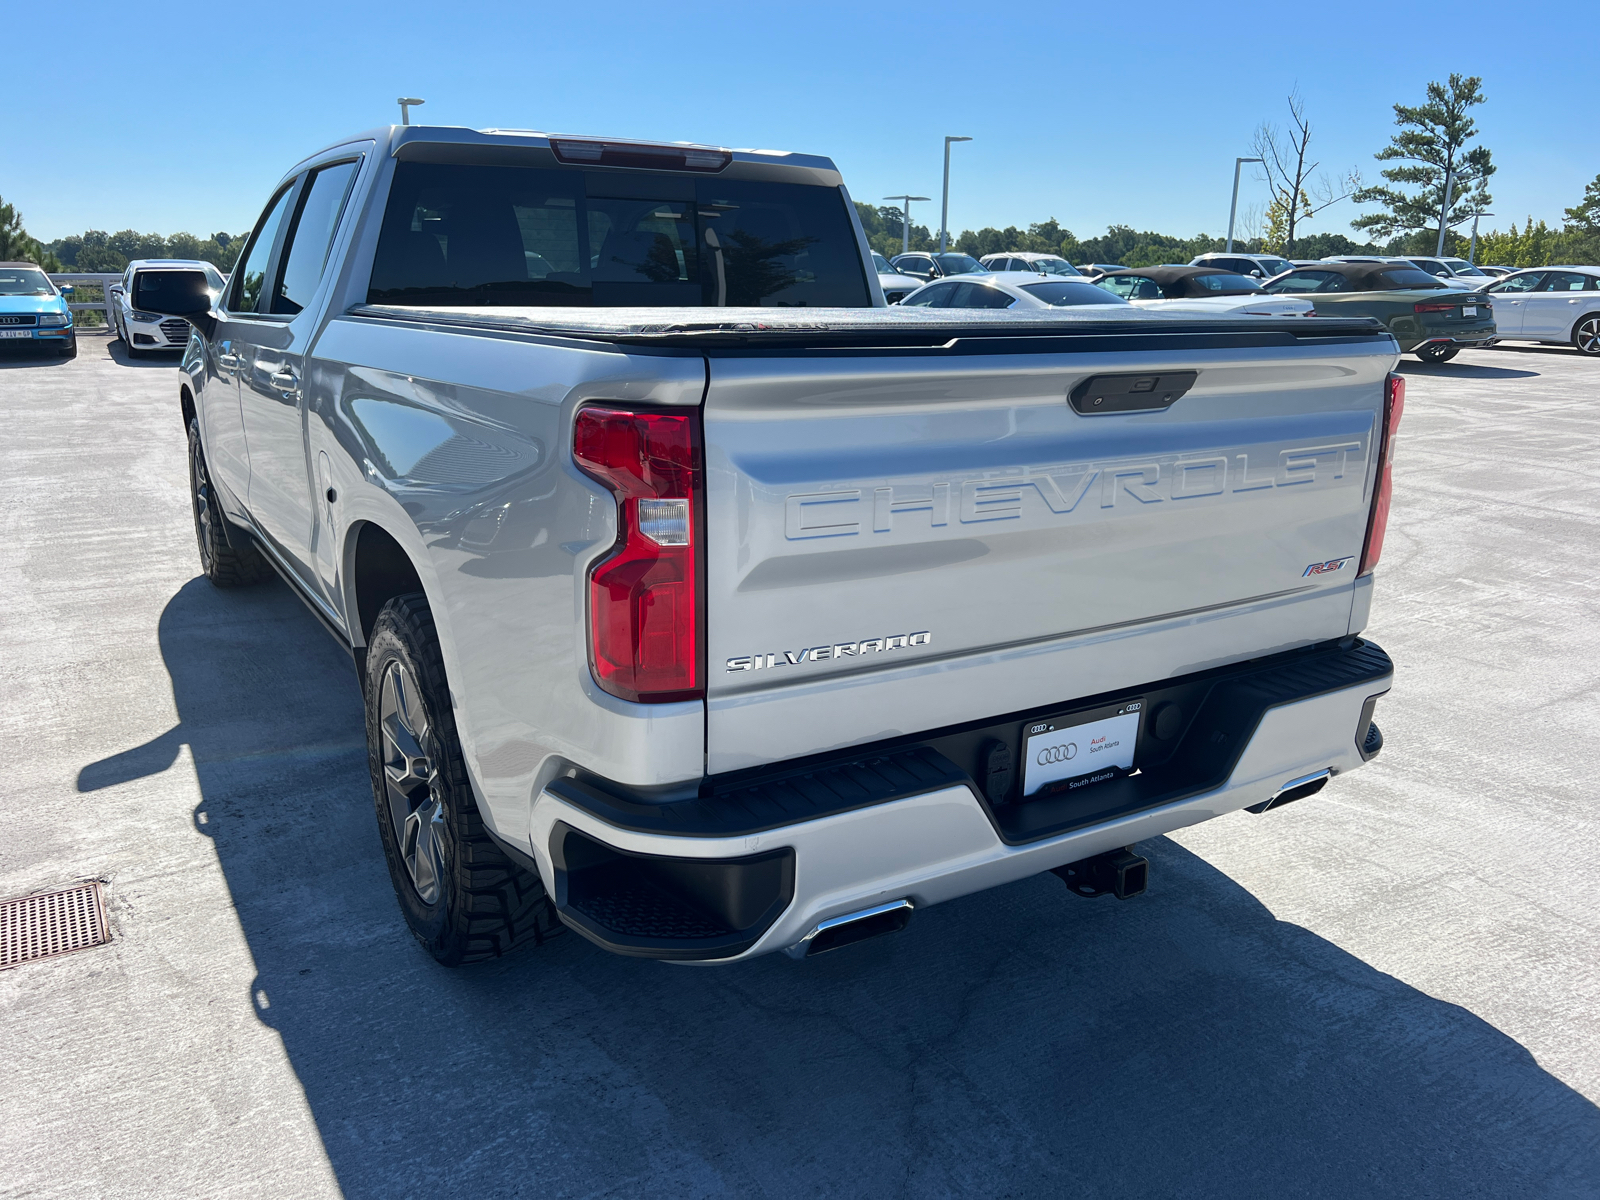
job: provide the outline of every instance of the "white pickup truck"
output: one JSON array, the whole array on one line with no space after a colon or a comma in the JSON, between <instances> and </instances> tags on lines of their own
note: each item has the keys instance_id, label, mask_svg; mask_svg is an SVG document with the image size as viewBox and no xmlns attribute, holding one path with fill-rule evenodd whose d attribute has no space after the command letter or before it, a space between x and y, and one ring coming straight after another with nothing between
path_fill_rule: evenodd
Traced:
<instances>
[{"instance_id":1,"label":"white pickup truck","mask_svg":"<svg viewBox=\"0 0 1600 1200\"><path fill-rule=\"evenodd\" d=\"M839 172L817 156L495 131L403 126L358 136L306 158L276 188L223 295L185 269L142 272L134 305L193 323L180 382L201 567L220 588L279 574L351 653L363 683L377 823L405 920L441 963L477 962L567 926L616 953L697 962L819 952L901 928L917 908L1052 869L1078 894L1132 896L1144 888L1138 841L1243 808L1259 812L1309 795L1379 752L1374 703L1391 686L1391 660L1362 636L1388 511L1391 455L1404 396L1394 339L1371 320L887 308Z\"/></svg>"}]
</instances>

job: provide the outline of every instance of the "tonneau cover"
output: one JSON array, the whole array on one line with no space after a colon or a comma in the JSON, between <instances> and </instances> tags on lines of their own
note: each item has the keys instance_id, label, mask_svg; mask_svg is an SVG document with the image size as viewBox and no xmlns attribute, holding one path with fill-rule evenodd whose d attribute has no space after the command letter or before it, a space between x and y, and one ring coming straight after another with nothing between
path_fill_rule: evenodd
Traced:
<instances>
[{"instance_id":1,"label":"tonneau cover","mask_svg":"<svg viewBox=\"0 0 1600 1200\"><path fill-rule=\"evenodd\" d=\"M1246 317L1184 313L1181 317L1131 306L1109 315L1103 307L1051 311L965 310L957 317L949 310L904 307L815 309L767 308L732 309L680 308L480 307L438 308L391 305L359 305L349 311L352 316L440 326L635 345L679 346L709 352L717 348L805 348L954 347L961 342L983 338L986 354L1002 350L993 339L1103 342L1107 338L1149 339L1152 335L1187 347L1303 344L1339 340L1385 339L1390 335L1372 318Z\"/></svg>"}]
</instances>

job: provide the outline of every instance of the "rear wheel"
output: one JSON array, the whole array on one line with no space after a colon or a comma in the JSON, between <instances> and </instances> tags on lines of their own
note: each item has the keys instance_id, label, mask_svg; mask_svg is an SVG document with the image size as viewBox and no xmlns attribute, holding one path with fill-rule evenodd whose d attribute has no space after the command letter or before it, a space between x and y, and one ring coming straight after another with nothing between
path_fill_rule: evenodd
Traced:
<instances>
[{"instance_id":1,"label":"rear wheel","mask_svg":"<svg viewBox=\"0 0 1600 1200\"><path fill-rule=\"evenodd\" d=\"M495 958L523 944L542 942L561 929L538 876L511 861L489 836L476 804L461 752L435 624L423 594L415 593L390 600L378 614L367 651L365 688L369 764L380 835L399 904L412 933L438 961L451 967Z\"/></svg>"},{"instance_id":2,"label":"rear wheel","mask_svg":"<svg viewBox=\"0 0 1600 1200\"><path fill-rule=\"evenodd\" d=\"M264 578L270 569L256 546L243 531L228 528L207 469L197 421L192 419L189 428L189 451L192 504L196 536L203 574L215 587L226 588L252 585Z\"/></svg>"},{"instance_id":3,"label":"rear wheel","mask_svg":"<svg viewBox=\"0 0 1600 1200\"><path fill-rule=\"evenodd\" d=\"M1415 353L1421 361L1433 363L1442 363L1454 358L1459 352L1459 346L1445 343L1429 343L1415 349Z\"/></svg>"},{"instance_id":4,"label":"rear wheel","mask_svg":"<svg viewBox=\"0 0 1600 1200\"><path fill-rule=\"evenodd\" d=\"M1575 324L1572 340L1574 347L1586 355L1600 358L1600 313L1593 313L1582 318Z\"/></svg>"}]
</instances>

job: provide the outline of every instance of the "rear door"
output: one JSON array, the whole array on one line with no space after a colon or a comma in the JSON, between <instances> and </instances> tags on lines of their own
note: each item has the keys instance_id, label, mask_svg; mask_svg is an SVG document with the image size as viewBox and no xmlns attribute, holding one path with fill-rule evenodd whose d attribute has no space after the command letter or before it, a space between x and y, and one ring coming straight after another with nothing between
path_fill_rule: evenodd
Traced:
<instances>
[{"instance_id":1,"label":"rear door","mask_svg":"<svg viewBox=\"0 0 1600 1200\"><path fill-rule=\"evenodd\" d=\"M1344 635L1349 631L1352 586L1368 520L1375 426L1395 348L1386 336L1355 345L1176 349L1131 353L1093 344L1081 352L986 353L960 347L908 354L712 357L704 412L707 474L708 767L716 773L1060 702ZM1068 400L1073 388L1130 372L1168 391L1195 371L1193 386L1166 410L1084 416Z\"/></svg>"}]
</instances>

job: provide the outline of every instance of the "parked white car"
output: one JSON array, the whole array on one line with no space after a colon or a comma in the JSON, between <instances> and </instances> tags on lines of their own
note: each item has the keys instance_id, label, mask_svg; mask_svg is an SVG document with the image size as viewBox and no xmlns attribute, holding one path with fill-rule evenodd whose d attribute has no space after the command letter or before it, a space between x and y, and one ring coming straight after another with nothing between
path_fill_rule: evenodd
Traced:
<instances>
[{"instance_id":1,"label":"parked white car","mask_svg":"<svg viewBox=\"0 0 1600 1200\"><path fill-rule=\"evenodd\" d=\"M1294 264L1279 255L1211 252L1192 259L1190 265L1234 272L1238 274L1263 280L1275 277L1291 269Z\"/></svg>"},{"instance_id":2,"label":"parked white car","mask_svg":"<svg viewBox=\"0 0 1600 1200\"><path fill-rule=\"evenodd\" d=\"M1070 277L1082 277L1081 273L1066 260L1058 255L1032 252L1008 252L1001 254L994 254L983 257L980 262L984 269L993 272L1018 272Z\"/></svg>"},{"instance_id":3,"label":"parked white car","mask_svg":"<svg viewBox=\"0 0 1600 1200\"><path fill-rule=\"evenodd\" d=\"M1302 298L1267 294L1255 279L1232 272L1193 266L1162 266L1113 271L1095 281L1097 286L1137 306L1163 311L1229 313L1266 316L1307 315L1314 313L1314 304Z\"/></svg>"},{"instance_id":4,"label":"parked white car","mask_svg":"<svg viewBox=\"0 0 1600 1200\"><path fill-rule=\"evenodd\" d=\"M901 303L909 307L992 309L1042 309L1085 306L1102 307L1127 315L1128 304L1084 279L1042 278L1038 272L1004 272L931 282Z\"/></svg>"},{"instance_id":5,"label":"parked white car","mask_svg":"<svg viewBox=\"0 0 1600 1200\"><path fill-rule=\"evenodd\" d=\"M896 270L886 257L876 251L871 251L871 257L875 266L881 290L889 304L897 304L923 285L923 280L902 274Z\"/></svg>"},{"instance_id":6,"label":"parked white car","mask_svg":"<svg viewBox=\"0 0 1600 1200\"><path fill-rule=\"evenodd\" d=\"M1494 296L1494 313L1499 340L1550 343L1569 343L1585 355L1600 358L1600 266L1577 266L1542 267L1519 271L1483 289Z\"/></svg>"},{"instance_id":7,"label":"parked white car","mask_svg":"<svg viewBox=\"0 0 1600 1200\"><path fill-rule=\"evenodd\" d=\"M130 262L120 282L110 286L109 295L112 322L130 357L138 357L149 351L166 350L182 351L189 342L189 325L187 321L138 310L132 304L136 280L143 272L203 269L215 295L220 295L225 285L222 275L213 264L197 260L167 259L149 259Z\"/></svg>"}]
</instances>

